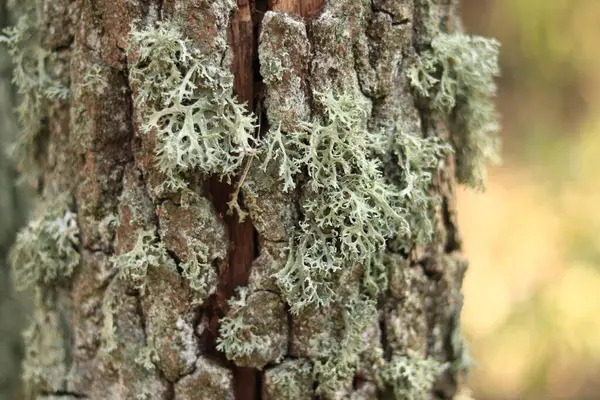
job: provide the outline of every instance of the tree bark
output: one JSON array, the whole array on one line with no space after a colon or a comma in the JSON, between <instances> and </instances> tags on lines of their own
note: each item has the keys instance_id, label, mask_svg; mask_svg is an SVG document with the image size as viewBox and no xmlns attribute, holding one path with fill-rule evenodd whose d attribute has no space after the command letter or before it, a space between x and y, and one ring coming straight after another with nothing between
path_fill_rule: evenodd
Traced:
<instances>
[{"instance_id":1,"label":"tree bark","mask_svg":"<svg viewBox=\"0 0 600 400\"><path fill-rule=\"evenodd\" d=\"M215 176L189 173L187 193L166 193L160 189L164 178L154 162L156 136L141 132L142 115L133 99L139 89L129 76L133 54L127 50L128 34L133 24L152 24L156 20L180 22L183 34L201 49L212 49L220 39L226 39L227 51L223 59L234 76L234 94L261 119L259 135L265 136L276 120L285 128L324 114L315 93L357 91L371 106L368 123L372 129L400 124L402 128L426 137L450 138L445 125L414 95L405 73L438 32L460 31L456 0L225 0L43 0L36 5L44 48L53 54L57 76L71 88L68 100L51 100L36 146L35 159L41 173L36 184L39 198L47 203L67 195L70 209L77 214L80 262L72 275L38 286L36 315L30 332L25 365L38 365L27 377L31 394L45 398L136 399L309 399L316 398L379 399L400 398L388 385L377 378L377 367L390 362L394 355L411 355L445 364L428 394L432 398L452 399L459 377L454 364L463 353L458 324L462 299L460 290L466 264L460 252L461 241L456 223L454 163L452 155L434 171L430 194L439 198L431 213L434 230L430 243L412 245L408 251L389 251L388 288L376 297L376 314L362 336L368 343L353 374L334 391L319 391L319 376L310 373L313 363L323 356L314 352L313 340L332 326L339 326L342 303L293 313L271 275L284 267L288 244L301 217L302 190L283 192L275 166L263 171L256 161L230 183ZM247 317L260 337L272 340L269 352L231 361L217 348L221 319L231 313L229 301L238 287L249 287ZM153 232L168 254L163 267L148 267L142 289L117 275L113 258L132 251L141 230ZM192 239L209 247L218 280L215 291L198 303L180 265L193 256L186 248ZM241 204L251 215L242 222L226 206L241 179ZM285 67L282 79L265 79L268 62L277 60ZM97 67L104 89L87 85L91 67ZM289 387L299 389L295 395L289 394ZM107 344L106 329L114 340ZM305 374L297 365L309 365Z\"/></svg>"}]
</instances>

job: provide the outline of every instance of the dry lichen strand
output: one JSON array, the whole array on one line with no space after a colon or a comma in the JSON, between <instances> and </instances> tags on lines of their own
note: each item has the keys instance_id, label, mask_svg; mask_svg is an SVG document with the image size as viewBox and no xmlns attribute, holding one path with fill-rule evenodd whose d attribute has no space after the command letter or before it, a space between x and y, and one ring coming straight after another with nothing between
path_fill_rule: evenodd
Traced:
<instances>
[{"instance_id":1,"label":"dry lichen strand","mask_svg":"<svg viewBox=\"0 0 600 400\"><path fill-rule=\"evenodd\" d=\"M441 118L448 120L453 133L452 137L457 155L457 177L460 182L476 188L483 188L486 174L486 163L498 160L499 139L493 134L499 130L498 118L493 102L496 91L495 79L500 73L498 62L499 42L493 39L466 35L461 33L451 34L439 33L431 43L431 48L421 53L415 64L408 72L409 80L416 91Z\"/></svg>"}]
</instances>

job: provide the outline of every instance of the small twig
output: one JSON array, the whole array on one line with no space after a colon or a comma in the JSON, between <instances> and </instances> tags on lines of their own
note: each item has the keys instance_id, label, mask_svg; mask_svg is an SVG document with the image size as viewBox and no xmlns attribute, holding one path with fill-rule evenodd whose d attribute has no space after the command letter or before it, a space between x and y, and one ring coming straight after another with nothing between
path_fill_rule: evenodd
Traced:
<instances>
[{"instance_id":1,"label":"small twig","mask_svg":"<svg viewBox=\"0 0 600 400\"><path fill-rule=\"evenodd\" d=\"M246 178L254 158L254 153L249 158L247 162L243 172L232 194L229 202L227 203L229 207L228 210L228 214L232 216L234 208L238 213L240 222L244 222L245 219L249 214L241 208L238 201L239 197L239 193L243 184L243 183Z\"/></svg>"}]
</instances>

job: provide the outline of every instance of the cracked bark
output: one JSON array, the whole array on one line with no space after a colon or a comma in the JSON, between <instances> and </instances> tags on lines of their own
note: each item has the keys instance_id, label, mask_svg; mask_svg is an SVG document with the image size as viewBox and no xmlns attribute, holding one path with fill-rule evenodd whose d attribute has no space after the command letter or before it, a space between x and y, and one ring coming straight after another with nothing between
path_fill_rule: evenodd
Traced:
<instances>
[{"instance_id":1,"label":"cracked bark","mask_svg":"<svg viewBox=\"0 0 600 400\"><path fill-rule=\"evenodd\" d=\"M284 336L283 364L278 365L275 359L262 360L264 369L237 366L215 349L219 321L228 311L227 301L238 286L249 286L259 306L267 296L276 309L283 300L270 275L283 265L280 253L288 242L292 228L298 219L298 193L283 194L275 174L252 167L241 193L252 218L242 223L225 206L234 187L213 178L191 177L194 213L185 208L181 196L166 196L157 189L162 179L153 163L153 136L141 134L132 96L135 91L127 77L126 36L133 20L176 18L182 22L184 33L200 47L210 47L215 35L226 35L232 57L224 57L234 74L237 98L262 118L261 134L265 132L271 119L291 125L321 112L311 99L315 91L359 89L373 105L370 124L375 127L398 121L407 129L447 138L449 133L414 101L404 73L419 48L430 40L434 26L448 32L459 28L456 0L335 0L238 0L230 14L225 0L45 0L45 46L60 53L71 88L78 88L91 64L100 64L109 88L100 93L84 88L74 93L69 102L52 104L48 126L49 135L38 161L44 173L39 195L49 197L65 192L74 196L82 240L82 263L72 280L45 290L51 312L60 314L67 323L62 328L69 356L65 361L67 373L59 383L40 381L32 385L34 393L69 398L235 399L240 400L285 398L272 378L299 359L311 360L310 340L332 314L309 311L293 317L286 309L283 332L272 332L273 337ZM400 276L390 276L390 290L379 302L380 316L369 340L386 354L410 350L443 362L452 362L457 356L453 341L461 305L460 287L465 269L455 217L453 160L437 172L432 190L443 198L433 216L436 228L433 243L414 247L408 256L395 255ZM110 256L130 250L140 229L156 230L169 251L171 268L149 269L143 293L115 277L111 271ZM176 268L186 253L176 245L189 237L209 244L210 251L219 257L217 291L199 305L193 303L191 290ZM370 368L360 368L342 398L355 399L391 398L389 393L376 388ZM260 52L284 60L287 70L281 83L266 83L262 77ZM458 377L449 371L439 379L431 398L452 398ZM115 349L108 353L100 333L110 312L115 326ZM150 345L156 350L155 369L145 370L135 359ZM297 375L303 398L314 399L312 379ZM122 216L117 229L106 229L102 222L114 214ZM404 302L407 290L418 299L414 304ZM193 231L196 223L203 232Z\"/></svg>"}]
</instances>

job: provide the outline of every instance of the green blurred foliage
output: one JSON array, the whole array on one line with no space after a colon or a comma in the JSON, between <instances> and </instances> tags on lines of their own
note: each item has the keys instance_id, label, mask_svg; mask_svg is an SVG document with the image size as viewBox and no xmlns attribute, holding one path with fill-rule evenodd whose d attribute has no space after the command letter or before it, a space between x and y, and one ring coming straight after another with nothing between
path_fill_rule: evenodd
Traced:
<instances>
[{"instance_id":1,"label":"green blurred foliage","mask_svg":"<svg viewBox=\"0 0 600 400\"><path fill-rule=\"evenodd\" d=\"M11 63L5 48L0 47L0 399L18 399L20 364L22 353L20 332L23 326L27 307L25 302L13 292L10 281L8 264L6 258L17 229L23 220L24 199L15 186L16 178L16 173L6 151L7 145L14 138L17 128L13 113L11 74ZM0 0L0 29L9 24L5 1Z\"/></svg>"},{"instance_id":2,"label":"green blurred foliage","mask_svg":"<svg viewBox=\"0 0 600 400\"><path fill-rule=\"evenodd\" d=\"M465 282L465 328L473 343L473 354L479 364L470 383L476 399L583 399L600 398L600 319L596 316L600 303L600 175L600 53L600 0L461 0L464 25L467 32L495 37L502 43L499 107L503 120L504 166L490 173L489 190L483 196L459 192L460 224L465 240L465 250L472 263Z\"/></svg>"}]
</instances>

